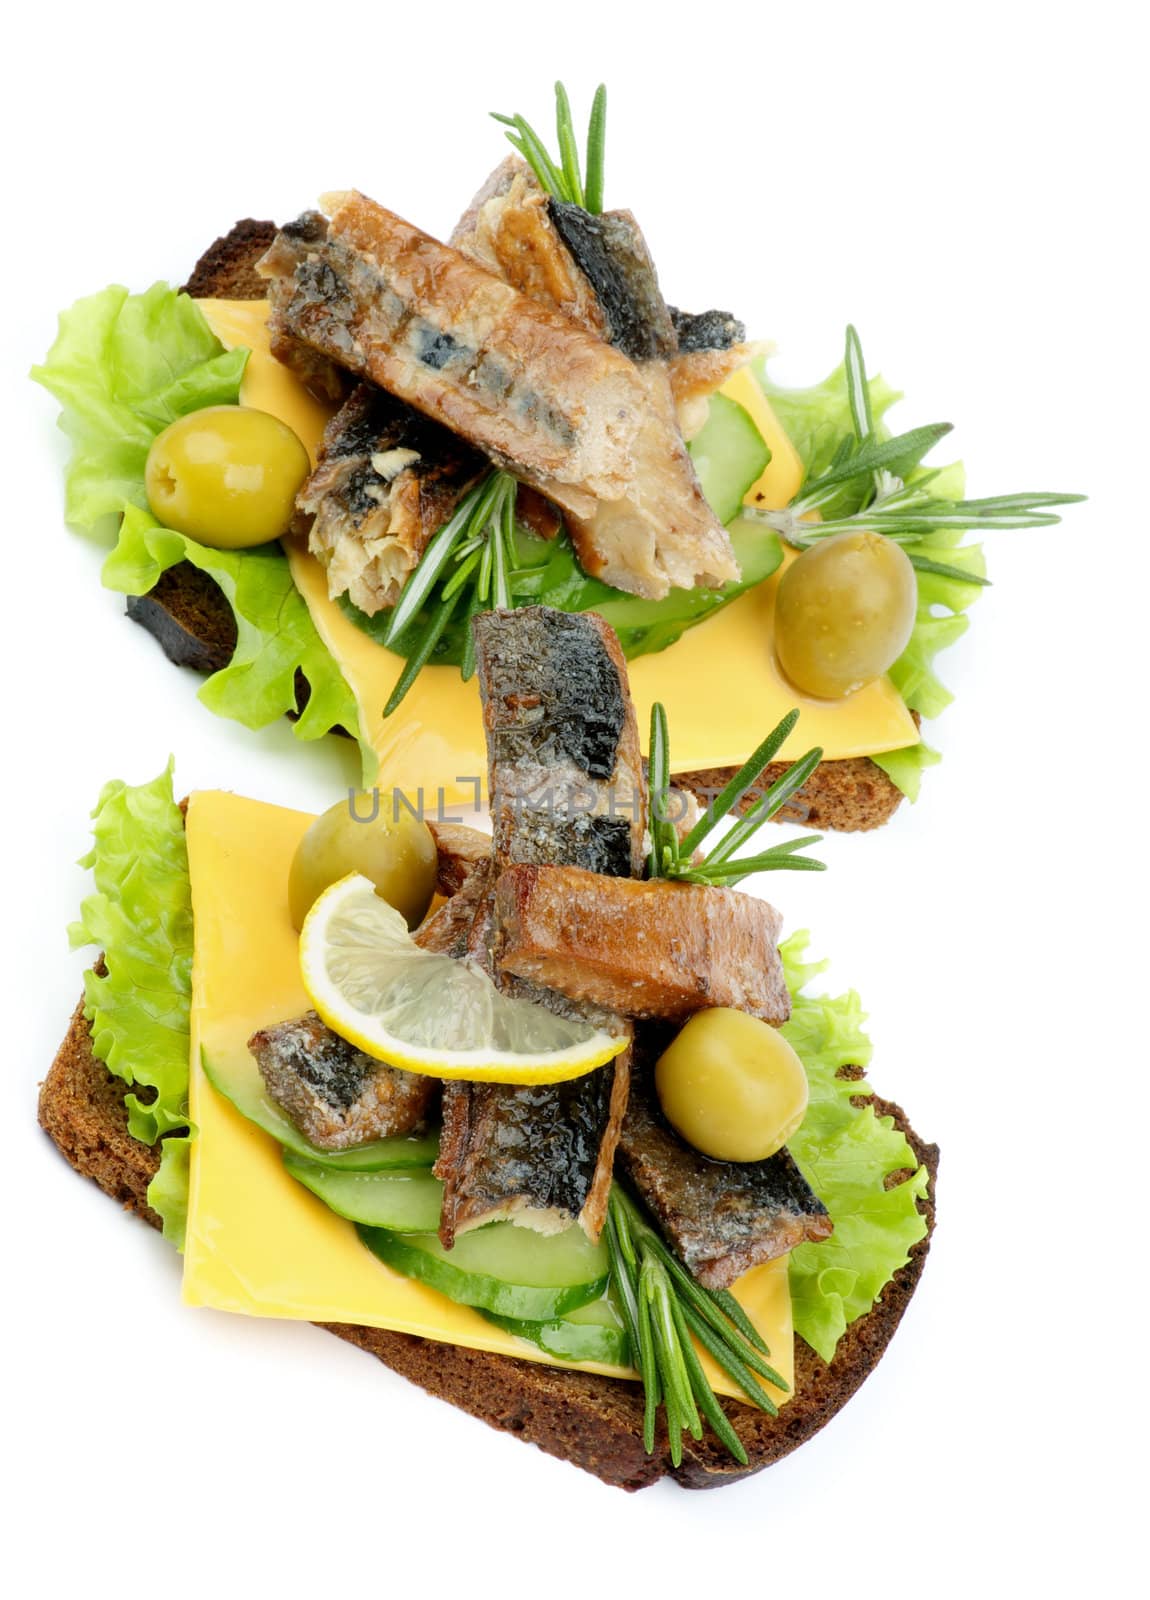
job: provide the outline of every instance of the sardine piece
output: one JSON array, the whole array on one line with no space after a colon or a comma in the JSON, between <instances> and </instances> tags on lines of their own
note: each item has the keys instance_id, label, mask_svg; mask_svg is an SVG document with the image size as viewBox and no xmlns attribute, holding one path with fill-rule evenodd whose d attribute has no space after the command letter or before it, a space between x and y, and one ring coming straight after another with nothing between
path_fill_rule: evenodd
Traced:
<instances>
[{"instance_id":1,"label":"sardine piece","mask_svg":"<svg viewBox=\"0 0 1150 1600\"><path fill-rule=\"evenodd\" d=\"M750 1268L793 1249L806 1240L822 1240L833 1232L832 1220L786 1148L763 1162L737 1163L714 1161L691 1149L665 1122L657 1107L650 1071L636 1074L618 1148L619 1167L652 1214L672 1248L701 1284L710 1289L725 1289Z\"/></svg>"},{"instance_id":2,"label":"sardine piece","mask_svg":"<svg viewBox=\"0 0 1150 1600\"><path fill-rule=\"evenodd\" d=\"M595 613L567 614L540 606L481 614L474 623L487 744L495 858L500 867L512 863L564 863L615 876L635 876L643 872L646 843L646 783L624 659L613 631Z\"/></svg>"},{"instance_id":3,"label":"sardine piece","mask_svg":"<svg viewBox=\"0 0 1150 1600\"><path fill-rule=\"evenodd\" d=\"M642 765L624 661L612 631L595 614L569 615L539 608L483 614L475 620L477 668L484 705L494 828L494 873L520 859L566 860L626 876L642 868L646 815ZM605 1221L614 1157L630 1085L630 1050L609 1065L568 1083L526 1088L452 1082L444 1088L444 1135L435 1171L445 1185L440 1235L447 1246L462 1229L503 1217L549 1232L578 1220L590 1237L598 1238ZM472 926L468 954L495 976L501 932L495 912L496 891L489 886ZM530 983L503 976L501 984L528 999L603 1026L620 1027L619 1018ZM612 798L617 792L627 803L619 808Z\"/></svg>"},{"instance_id":4,"label":"sardine piece","mask_svg":"<svg viewBox=\"0 0 1150 1600\"><path fill-rule=\"evenodd\" d=\"M551 199L548 208L553 225L593 290L604 317L608 341L637 363L670 359L679 349L675 327L659 286L654 263L634 216L626 210L593 215L579 206Z\"/></svg>"},{"instance_id":5,"label":"sardine piece","mask_svg":"<svg viewBox=\"0 0 1150 1600\"><path fill-rule=\"evenodd\" d=\"M610 879L574 867L512 866L501 872L496 889L495 912L500 932L497 953L501 970L631 1017L681 1020L701 1009L730 1006L778 1026L790 1016L790 1002L777 946L781 917L769 904L735 890L658 880Z\"/></svg>"},{"instance_id":6,"label":"sardine piece","mask_svg":"<svg viewBox=\"0 0 1150 1600\"><path fill-rule=\"evenodd\" d=\"M610 1065L569 1083L511 1088L490 1084L453 1082L445 1085L443 1136L435 1172L446 1182L441 1237L448 1247L458 1233L495 1220L512 1220L546 1234L560 1231L578 1220L590 1237L597 1238L604 1224L614 1156L629 1091L629 1052Z\"/></svg>"},{"instance_id":7,"label":"sardine piece","mask_svg":"<svg viewBox=\"0 0 1150 1600\"><path fill-rule=\"evenodd\" d=\"M269 328L269 348L274 358L289 369L300 384L319 400L337 407L342 406L354 385L354 381L345 369L283 331Z\"/></svg>"},{"instance_id":8,"label":"sardine piece","mask_svg":"<svg viewBox=\"0 0 1150 1600\"><path fill-rule=\"evenodd\" d=\"M623 210L595 216L578 207L554 200L544 192L533 172L519 157L511 156L489 176L453 233L450 243L521 292L563 313L639 362L664 361L677 420L684 437L690 438L706 420L708 398L756 349L745 344L745 327L728 313L713 310L695 316L666 305L646 242L632 213Z\"/></svg>"},{"instance_id":9,"label":"sardine piece","mask_svg":"<svg viewBox=\"0 0 1150 1600\"><path fill-rule=\"evenodd\" d=\"M730 313L714 309L695 314L684 311L675 306L668 306L668 312L675 331L679 354L713 351L727 351L742 345L746 339L746 326Z\"/></svg>"},{"instance_id":10,"label":"sardine piece","mask_svg":"<svg viewBox=\"0 0 1150 1600\"><path fill-rule=\"evenodd\" d=\"M528 298L449 246L444 246L359 194L332 197L331 221L311 212L281 232L259 267L270 282L273 333L292 337L381 386L484 450L492 459L544 493L568 512L582 561L589 571L628 591L660 599L671 588L723 583L739 575L729 538L705 502L677 427L665 372L655 377L545 305Z\"/></svg>"},{"instance_id":11,"label":"sardine piece","mask_svg":"<svg viewBox=\"0 0 1150 1600\"><path fill-rule=\"evenodd\" d=\"M488 459L407 405L372 385L360 384L327 426L318 465L297 496L297 511L311 517L308 547L326 569L329 595L334 599L344 594L368 616L394 604L403 585L437 528L449 517L467 489L489 470Z\"/></svg>"},{"instance_id":12,"label":"sardine piece","mask_svg":"<svg viewBox=\"0 0 1150 1600\"><path fill-rule=\"evenodd\" d=\"M490 857L474 866L461 886L449 899L426 919L414 935L414 942L422 948L458 960L464 959L469 953L477 914L487 916L489 908L489 889L491 878Z\"/></svg>"},{"instance_id":13,"label":"sardine piece","mask_svg":"<svg viewBox=\"0 0 1150 1600\"><path fill-rule=\"evenodd\" d=\"M539 303L550 306L596 337L607 338L607 322L594 288L571 255L552 218L549 199L528 165L520 157L511 154L486 180L451 235L449 243L497 277Z\"/></svg>"},{"instance_id":14,"label":"sardine piece","mask_svg":"<svg viewBox=\"0 0 1150 1600\"><path fill-rule=\"evenodd\" d=\"M434 1109L441 1085L432 1078L390 1067L358 1051L312 1013L256 1032L247 1043L270 1095L309 1142L324 1150L342 1150L383 1138L422 1131Z\"/></svg>"},{"instance_id":15,"label":"sardine piece","mask_svg":"<svg viewBox=\"0 0 1150 1600\"><path fill-rule=\"evenodd\" d=\"M436 892L449 897L454 895L461 889L477 867L490 861L493 841L488 834L464 824L432 821L427 824L437 848L437 865Z\"/></svg>"}]
</instances>

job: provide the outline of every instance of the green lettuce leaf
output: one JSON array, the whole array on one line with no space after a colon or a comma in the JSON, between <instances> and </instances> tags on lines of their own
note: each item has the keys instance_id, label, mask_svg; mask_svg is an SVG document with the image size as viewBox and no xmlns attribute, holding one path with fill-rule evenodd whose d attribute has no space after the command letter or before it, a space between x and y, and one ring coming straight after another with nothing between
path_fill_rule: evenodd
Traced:
<instances>
[{"instance_id":1,"label":"green lettuce leaf","mask_svg":"<svg viewBox=\"0 0 1150 1600\"><path fill-rule=\"evenodd\" d=\"M94 944L102 949L106 973L85 973L85 1014L90 1023L94 1055L128 1085L148 1092L125 1096L130 1134L149 1145L163 1138L161 1168L149 1191L149 1201L163 1218L165 1235L181 1243L186 1205L187 1140L163 1137L188 1128L189 1024L193 938L191 895L183 817L172 793L172 762L153 782L133 787L115 780L104 787L93 815L94 846L80 864L91 870L96 890L83 900L79 919L68 931L73 949Z\"/></svg>"},{"instance_id":2,"label":"green lettuce leaf","mask_svg":"<svg viewBox=\"0 0 1150 1600\"><path fill-rule=\"evenodd\" d=\"M153 437L177 417L212 404L236 404L248 351L225 351L190 298L158 282L142 295L132 295L119 285L83 299L60 316L58 336L43 364L30 374L59 400L62 408L59 425L72 442L72 453L66 474L66 519L80 529L106 531L128 503L145 508L144 465Z\"/></svg>"},{"instance_id":3,"label":"green lettuce leaf","mask_svg":"<svg viewBox=\"0 0 1150 1600\"><path fill-rule=\"evenodd\" d=\"M154 1211L161 1217L164 1236L182 1253L185 1244L188 1213L192 1133L183 1135L171 1134L162 1139L160 1166L147 1191L147 1200Z\"/></svg>"},{"instance_id":4,"label":"green lettuce leaf","mask_svg":"<svg viewBox=\"0 0 1150 1600\"><path fill-rule=\"evenodd\" d=\"M759 357L751 364L751 371L803 462L806 478L814 478L829 468L836 448L843 436L854 432L846 381L845 364L841 364L820 383L805 389L794 389L775 385L769 375L766 357ZM881 422L886 412L903 395L891 387L880 374L867 380L873 417L881 435L887 436ZM828 501L825 515L846 515L858 509L861 502L861 491L848 485L840 496Z\"/></svg>"},{"instance_id":5,"label":"green lettuce leaf","mask_svg":"<svg viewBox=\"0 0 1150 1600\"><path fill-rule=\"evenodd\" d=\"M929 1176L890 1117L877 1117L872 1107L856 1107L851 1099L869 1092L865 1080L837 1078L840 1067L866 1067L872 1055L859 999L853 992L831 998L810 998L801 991L824 965L803 963L809 935L797 932L782 945L784 966L792 998L792 1016L782 1031L803 1060L810 1087L809 1107L800 1131L788 1142L791 1153L834 1220L834 1233L824 1242L803 1244L791 1254L789 1271L795 1331L828 1363L848 1325L868 1311L928 1228L917 1202L926 1192ZM912 1168L914 1176L888 1190L883 1184L888 1174Z\"/></svg>"},{"instance_id":6,"label":"green lettuce leaf","mask_svg":"<svg viewBox=\"0 0 1150 1600\"><path fill-rule=\"evenodd\" d=\"M124 514L117 543L104 565L103 584L128 596L148 593L165 570L186 559L218 583L233 611L237 626L237 644L230 665L210 676L198 694L212 711L256 730L268 725L297 706L296 672L302 672L311 688L307 703L293 727L298 738L315 740L340 725L355 734L359 727L357 703L331 654L319 637L306 605L292 581L288 560L277 543L245 550L214 550L159 524L150 512L129 505ZM372 755L365 741L361 745L366 767ZM365 770L365 784L371 781L374 770Z\"/></svg>"},{"instance_id":7,"label":"green lettuce leaf","mask_svg":"<svg viewBox=\"0 0 1150 1600\"><path fill-rule=\"evenodd\" d=\"M870 759L887 775L904 796L913 802L919 798L923 773L930 767L937 765L942 759L940 753L921 740L917 744L900 749L871 755Z\"/></svg>"},{"instance_id":8,"label":"green lettuce leaf","mask_svg":"<svg viewBox=\"0 0 1150 1600\"><path fill-rule=\"evenodd\" d=\"M359 737L357 704L291 580L287 561L278 544L238 551L216 551L161 526L148 511L143 469L154 436L179 417L209 405L237 403L248 351L225 351L192 299L159 282L138 296L117 285L79 301L61 316L58 336L45 361L31 373L62 405L59 424L73 444L66 475L66 517L70 524L102 536L119 537L104 567L105 585L127 595L146 595L166 569L186 559L217 582L235 615L238 643L231 663L206 681L199 696L212 711L256 730L297 709L296 673L302 673L310 689L307 706L293 726L296 737L312 741L340 726ZM374 780L375 755L361 738L365 785Z\"/></svg>"}]
</instances>

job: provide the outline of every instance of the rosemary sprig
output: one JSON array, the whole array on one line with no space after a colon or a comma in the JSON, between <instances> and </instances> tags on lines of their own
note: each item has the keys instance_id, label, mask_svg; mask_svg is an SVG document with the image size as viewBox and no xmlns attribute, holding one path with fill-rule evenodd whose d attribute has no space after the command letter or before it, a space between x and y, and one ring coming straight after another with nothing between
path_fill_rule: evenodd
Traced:
<instances>
[{"instance_id":1,"label":"rosemary sprig","mask_svg":"<svg viewBox=\"0 0 1150 1600\"><path fill-rule=\"evenodd\" d=\"M508 473L493 469L467 492L450 518L436 532L407 581L392 612L383 643L391 648L418 623L418 629L406 650L407 663L386 705L384 716L393 714L432 655L469 588L468 618L483 610L514 605L512 577L517 568L515 530L516 478ZM473 675L475 667L468 628L461 674L467 680Z\"/></svg>"},{"instance_id":2,"label":"rosemary sprig","mask_svg":"<svg viewBox=\"0 0 1150 1600\"><path fill-rule=\"evenodd\" d=\"M949 423L928 424L884 440L876 432L864 359L858 335L853 326L847 328L845 361L846 385L854 431L840 440L827 469L805 484L798 497L785 510L748 509L747 514L770 525L789 545L800 550L844 530L877 532L900 544L915 544L936 530L974 531L1049 526L1061 519L1048 508L1081 502L1086 496L1062 493L1023 493L956 501L931 492L938 472L924 472L907 482L929 452L953 428ZM916 549L907 551L909 561L919 571L985 587L988 580ZM847 487L862 488L862 504L851 513L823 515L823 508L840 497ZM820 521L807 520L818 512Z\"/></svg>"},{"instance_id":3,"label":"rosemary sprig","mask_svg":"<svg viewBox=\"0 0 1150 1600\"><path fill-rule=\"evenodd\" d=\"M558 161L553 159L533 126L521 114L509 115L491 113L492 117L509 129L505 136L530 165L542 188L553 197L597 214L602 211L606 128L606 87L600 84L593 100L586 142L586 182L582 175L576 134L568 94L561 81L555 84Z\"/></svg>"},{"instance_id":4,"label":"rosemary sprig","mask_svg":"<svg viewBox=\"0 0 1150 1600\"><path fill-rule=\"evenodd\" d=\"M622 1310L631 1348L631 1357L644 1385L644 1445L649 1454L654 1450L658 1409L664 1408L671 1458L676 1467L682 1462L682 1433L701 1440L704 1419L736 1460L746 1465L747 1456L705 1373L694 1346L695 1339L741 1389L749 1401L774 1416L778 1408L759 1380L762 1379L786 1393L790 1388L768 1361L769 1349L730 1293L706 1291L677 1260L634 1200L616 1183L610 1192L606 1230L612 1285Z\"/></svg>"},{"instance_id":5,"label":"rosemary sprig","mask_svg":"<svg viewBox=\"0 0 1150 1600\"><path fill-rule=\"evenodd\" d=\"M797 708L786 715L727 784L681 841L667 810L672 781L666 710L658 701L652 707L648 767L651 849L648 859L648 876L719 887L732 887L754 873L775 870L825 871L825 864L798 853L821 841L822 835L811 834L777 844L753 856L732 859L810 778L822 759L822 749L814 748L786 769L717 845L699 862L693 858L719 822L732 814L768 767L799 720Z\"/></svg>"}]
</instances>

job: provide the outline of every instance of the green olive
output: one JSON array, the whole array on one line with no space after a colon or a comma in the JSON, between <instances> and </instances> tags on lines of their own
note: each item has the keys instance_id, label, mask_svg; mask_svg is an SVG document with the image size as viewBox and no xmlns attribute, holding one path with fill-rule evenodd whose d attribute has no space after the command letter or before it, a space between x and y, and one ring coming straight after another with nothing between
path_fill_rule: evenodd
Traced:
<instances>
[{"instance_id":1,"label":"green olive","mask_svg":"<svg viewBox=\"0 0 1150 1600\"><path fill-rule=\"evenodd\" d=\"M775 615L775 647L782 671L800 691L831 700L845 695L887 672L907 646L914 623L917 597L915 572L905 552L891 540L874 532L846 531L815 542L786 569L778 585Z\"/></svg>"},{"instance_id":2,"label":"green olive","mask_svg":"<svg viewBox=\"0 0 1150 1600\"><path fill-rule=\"evenodd\" d=\"M801 1125L809 1101L806 1074L798 1054L778 1031L755 1017L730 1008L713 1008L692 1015L656 1065L656 1089L664 1114L683 1139L707 1156L723 1161L748 1162L766 1159L780 1149Z\"/></svg>"},{"instance_id":3,"label":"green olive","mask_svg":"<svg viewBox=\"0 0 1150 1600\"><path fill-rule=\"evenodd\" d=\"M215 549L246 548L283 536L291 522L296 494L311 469L306 449L292 429L270 413L240 406L221 405L192 412L169 425L153 442L147 458L145 476L148 501L153 514L164 525Z\"/></svg>"},{"instance_id":4,"label":"green olive","mask_svg":"<svg viewBox=\"0 0 1150 1600\"><path fill-rule=\"evenodd\" d=\"M289 873L288 893L291 918L296 928L300 929L313 903L326 888L354 871L370 878L380 896L403 915L412 930L423 920L434 894L437 868L437 846L426 824L402 807L395 816L390 791L352 796L331 807L312 823L297 848Z\"/></svg>"}]
</instances>

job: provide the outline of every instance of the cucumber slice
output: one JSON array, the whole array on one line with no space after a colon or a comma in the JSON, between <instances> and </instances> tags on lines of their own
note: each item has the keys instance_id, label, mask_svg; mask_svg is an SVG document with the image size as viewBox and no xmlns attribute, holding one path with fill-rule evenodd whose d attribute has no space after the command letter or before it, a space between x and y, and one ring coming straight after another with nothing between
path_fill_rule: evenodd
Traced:
<instances>
[{"instance_id":1,"label":"cucumber slice","mask_svg":"<svg viewBox=\"0 0 1150 1600\"><path fill-rule=\"evenodd\" d=\"M344 1151L325 1151L313 1146L295 1127L268 1094L253 1058L240 1061L229 1054L210 1055L202 1049L201 1058L204 1071L213 1088L227 1099L240 1113L291 1152L325 1169L340 1172L372 1172L400 1168L428 1168L438 1155L438 1136L389 1138Z\"/></svg>"},{"instance_id":2,"label":"cucumber slice","mask_svg":"<svg viewBox=\"0 0 1150 1600\"><path fill-rule=\"evenodd\" d=\"M497 1222L464 1234L448 1252L434 1233L401 1235L383 1229L359 1226L360 1239L388 1266L435 1289L456 1302L527 1322L549 1322L601 1296L606 1288L609 1268L605 1244L592 1245L577 1225L550 1236L507 1222Z\"/></svg>"},{"instance_id":3,"label":"cucumber slice","mask_svg":"<svg viewBox=\"0 0 1150 1600\"><path fill-rule=\"evenodd\" d=\"M716 516L724 525L733 520L739 511L746 493L762 474L771 459L771 452L747 411L724 394L711 395L707 422L691 441L688 447L702 490Z\"/></svg>"},{"instance_id":4,"label":"cucumber slice","mask_svg":"<svg viewBox=\"0 0 1150 1600\"><path fill-rule=\"evenodd\" d=\"M553 1355L565 1360L595 1362L616 1366L630 1366L629 1340L618 1313L609 1296L606 1295L557 1319L547 1322L531 1322L484 1312L487 1319Z\"/></svg>"},{"instance_id":5,"label":"cucumber slice","mask_svg":"<svg viewBox=\"0 0 1150 1600\"><path fill-rule=\"evenodd\" d=\"M338 1215L354 1222L396 1230L419 1233L437 1228L440 1215L443 1185L428 1169L361 1171L332 1171L290 1152L284 1152L285 1169Z\"/></svg>"},{"instance_id":6,"label":"cucumber slice","mask_svg":"<svg viewBox=\"0 0 1150 1600\"><path fill-rule=\"evenodd\" d=\"M736 516L728 530L741 574L739 581L714 590L701 587L673 590L663 601L651 601L608 590L613 597L605 600L592 597L589 604L615 629L628 659L665 649L677 640L687 629L772 575L783 561L782 547L777 534L764 526Z\"/></svg>"}]
</instances>

